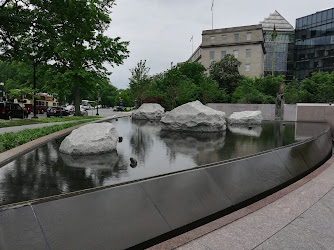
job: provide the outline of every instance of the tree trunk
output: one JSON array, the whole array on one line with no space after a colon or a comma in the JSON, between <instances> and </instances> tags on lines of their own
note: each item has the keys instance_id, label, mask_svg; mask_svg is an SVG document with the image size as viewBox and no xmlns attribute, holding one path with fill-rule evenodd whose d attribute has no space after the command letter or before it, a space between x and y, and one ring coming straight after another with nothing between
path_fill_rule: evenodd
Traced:
<instances>
[{"instance_id":1,"label":"tree trunk","mask_svg":"<svg viewBox=\"0 0 334 250\"><path fill-rule=\"evenodd\" d=\"M75 110L75 114L76 116L80 116L81 115L80 106L80 87L78 83L77 82L74 88L74 100Z\"/></svg>"}]
</instances>

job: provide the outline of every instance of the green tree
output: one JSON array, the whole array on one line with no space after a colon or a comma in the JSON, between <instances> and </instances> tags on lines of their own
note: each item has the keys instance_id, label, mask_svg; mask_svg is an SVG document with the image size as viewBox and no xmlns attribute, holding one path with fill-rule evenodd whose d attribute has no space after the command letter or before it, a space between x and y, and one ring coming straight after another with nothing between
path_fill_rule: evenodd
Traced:
<instances>
[{"instance_id":1,"label":"green tree","mask_svg":"<svg viewBox=\"0 0 334 250\"><path fill-rule=\"evenodd\" d=\"M206 75L206 71L205 67L201 64L196 62L184 62L186 63L182 63L178 68L181 74L198 86L200 85L201 81Z\"/></svg>"},{"instance_id":2,"label":"green tree","mask_svg":"<svg viewBox=\"0 0 334 250\"><path fill-rule=\"evenodd\" d=\"M294 104L300 102L300 82L297 80L295 79L285 85L284 95L285 99L285 102L288 104Z\"/></svg>"},{"instance_id":3,"label":"green tree","mask_svg":"<svg viewBox=\"0 0 334 250\"><path fill-rule=\"evenodd\" d=\"M265 103L275 103L275 98L269 95L266 95L257 89L255 84L256 80L250 78L244 77L243 82L242 80L241 86L238 87L232 95L232 102L235 103L243 103L247 104L252 103L258 104Z\"/></svg>"},{"instance_id":4,"label":"green tree","mask_svg":"<svg viewBox=\"0 0 334 250\"><path fill-rule=\"evenodd\" d=\"M121 64L128 56L128 42L122 42L119 37L114 38L110 38L104 35L111 21L110 14L115 0L102 0L90 1L86 0L78 1L48 1L38 0L14 1L6 1L1 5L0 16L9 20L9 24L4 24L1 21L1 39L0 48L6 58L16 58L22 61L31 62L34 66L47 63L52 59L53 64L66 80L67 88L73 90L76 110L76 115L80 114L79 106L80 104L80 89L95 89L96 84L92 79L103 78L108 74L104 64L108 63L113 66Z\"/></svg>"},{"instance_id":5,"label":"green tree","mask_svg":"<svg viewBox=\"0 0 334 250\"><path fill-rule=\"evenodd\" d=\"M218 62L212 62L209 68L209 72L211 76L218 84L220 89L224 89L226 93L228 96L229 101L231 101L231 96L235 89L239 86L242 79L242 77L239 72L238 68L241 64L233 55L229 54L228 53L225 57Z\"/></svg>"},{"instance_id":6,"label":"green tree","mask_svg":"<svg viewBox=\"0 0 334 250\"><path fill-rule=\"evenodd\" d=\"M80 96L80 88L95 88L95 82L90 81L97 77L104 77L108 73L103 63L108 63L111 65L120 65L128 57L128 53L127 47L129 43L120 41L120 37L110 38L104 35L104 33L108 27L111 21L110 14L115 0L104 0L86 1L54 1L50 2L50 9L53 14L53 18L52 22L56 29L56 43L54 60L59 68L65 69L70 85L74 90L74 101L76 109L76 114L79 114Z\"/></svg>"},{"instance_id":7,"label":"green tree","mask_svg":"<svg viewBox=\"0 0 334 250\"><path fill-rule=\"evenodd\" d=\"M216 81L215 81L209 76L210 77L205 76L200 80L199 87L199 100L204 104L211 102L226 102L228 99L226 94L224 90L220 90Z\"/></svg>"},{"instance_id":8,"label":"green tree","mask_svg":"<svg viewBox=\"0 0 334 250\"><path fill-rule=\"evenodd\" d=\"M131 90L129 89L120 89L119 88L118 93L115 98L115 105L120 106L120 100L122 100L123 106L126 107L134 107L135 105L135 99Z\"/></svg>"},{"instance_id":9,"label":"green tree","mask_svg":"<svg viewBox=\"0 0 334 250\"><path fill-rule=\"evenodd\" d=\"M142 61L141 59L140 61L135 68L131 69L130 70L131 74L130 83L129 82L130 89L137 100L137 106L139 107L142 103L143 100L145 96L145 92L146 92L150 83L150 81L149 72L150 68L146 67L146 60Z\"/></svg>"},{"instance_id":10,"label":"green tree","mask_svg":"<svg viewBox=\"0 0 334 250\"><path fill-rule=\"evenodd\" d=\"M282 82L284 83L285 81L285 77L281 75L275 77L271 75L267 75L269 76L261 77L255 77L254 80L254 84L257 89L258 90L265 95L271 96L275 99L278 91L278 84Z\"/></svg>"}]
</instances>

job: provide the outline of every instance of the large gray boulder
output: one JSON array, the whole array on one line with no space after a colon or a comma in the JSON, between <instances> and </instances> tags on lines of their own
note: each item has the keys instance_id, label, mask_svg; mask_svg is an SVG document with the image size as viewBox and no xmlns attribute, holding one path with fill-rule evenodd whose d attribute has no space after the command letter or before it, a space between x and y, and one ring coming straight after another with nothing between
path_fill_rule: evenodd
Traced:
<instances>
[{"instance_id":1,"label":"large gray boulder","mask_svg":"<svg viewBox=\"0 0 334 250\"><path fill-rule=\"evenodd\" d=\"M258 111L250 111L234 112L229 116L228 121L231 124L261 124L263 119L261 111L257 110Z\"/></svg>"},{"instance_id":2,"label":"large gray boulder","mask_svg":"<svg viewBox=\"0 0 334 250\"><path fill-rule=\"evenodd\" d=\"M132 118L134 119L153 120L160 120L161 118L164 114L164 109L160 104L154 103L144 103L136 110L132 113Z\"/></svg>"},{"instance_id":3,"label":"large gray boulder","mask_svg":"<svg viewBox=\"0 0 334 250\"><path fill-rule=\"evenodd\" d=\"M179 131L184 131L207 132L216 132L226 130L225 113L220 111L215 110L204 105L199 101L193 101L180 106L167 113L161 120L162 125L162 129L166 130Z\"/></svg>"},{"instance_id":4,"label":"large gray boulder","mask_svg":"<svg viewBox=\"0 0 334 250\"><path fill-rule=\"evenodd\" d=\"M73 130L62 142L60 146L59 151L62 153L73 155L90 155L101 154L111 152L116 149L118 138L118 134L114 126L110 123L105 122L103 123L95 123L89 124L82 126L77 129Z\"/></svg>"}]
</instances>

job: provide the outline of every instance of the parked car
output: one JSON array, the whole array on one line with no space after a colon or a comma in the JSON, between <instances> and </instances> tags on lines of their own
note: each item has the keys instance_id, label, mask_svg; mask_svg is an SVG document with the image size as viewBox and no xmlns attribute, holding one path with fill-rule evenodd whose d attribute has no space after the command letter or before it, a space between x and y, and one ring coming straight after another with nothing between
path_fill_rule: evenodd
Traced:
<instances>
[{"instance_id":1,"label":"parked car","mask_svg":"<svg viewBox=\"0 0 334 250\"><path fill-rule=\"evenodd\" d=\"M68 111L69 111L70 114L74 114L75 112L75 106L73 105L69 105L63 108Z\"/></svg>"},{"instance_id":2,"label":"parked car","mask_svg":"<svg viewBox=\"0 0 334 250\"><path fill-rule=\"evenodd\" d=\"M125 107L121 106L115 106L113 109L113 111L124 111L127 109Z\"/></svg>"},{"instance_id":3,"label":"parked car","mask_svg":"<svg viewBox=\"0 0 334 250\"><path fill-rule=\"evenodd\" d=\"M9 119L9 120L13 118L21 118L21 119L29 117L28 116L28 112L17 103L9 102L0 102L0 118L3 119Z\"/></svg>"},{"instance_id":4,"label":"parked car","mask_svg":"<svg viewBox=\"0 0 334 250\"><path fill-rule=\"evenodd\" d=\"M53 106L52 106L47 109L47 117L56 116L58 117L63 116L69 116L70 114L70 112L61 107Z\"/></svg>"}]
</instances>

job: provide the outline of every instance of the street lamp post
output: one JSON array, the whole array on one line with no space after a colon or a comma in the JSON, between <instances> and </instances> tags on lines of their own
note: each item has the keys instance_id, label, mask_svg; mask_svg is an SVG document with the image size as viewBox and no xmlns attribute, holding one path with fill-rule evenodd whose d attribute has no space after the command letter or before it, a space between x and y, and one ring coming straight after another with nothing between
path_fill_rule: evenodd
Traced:
<instances>
[{"instance_id":1,"label":"street lamp post","mask_svg":"<svg viewBox=\"0 0 334 250\"><path fill-rule=\"evenodd\" d=\"M99 102L99 97L100 99L99 94L99 84L96 84L97 92L97 111L96 116L99 116L98 110Z\"/></svg>"},{"instance_id":2,"label":"street lamp post","mask_svg":"<svg viewBox=\"0 0 334 250\"><path fill-rule=\"evenodd\" d=\"M31 54L33 57L33 88L35 92L36 86L36 69L37 65L36 58L37 53L36 52L32 52ZM37 114L36 99L35 94L36 94L34 91L33 103L34 107L33 111L34 115L32 118L38 118L36 114Z\"/></svg>"},{"instance_id":3,"label":"street lamp post","mask_svg":"<svg viewBox=\"0 0 334 250\"><path fill-rule=\"evenodd\" d=\"M3 101L4 91L4 83L2 82L0 82L1 90L1 94L0 98L1 96L1 101Z\"/></svg>"}]
</instances>

